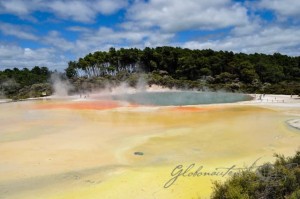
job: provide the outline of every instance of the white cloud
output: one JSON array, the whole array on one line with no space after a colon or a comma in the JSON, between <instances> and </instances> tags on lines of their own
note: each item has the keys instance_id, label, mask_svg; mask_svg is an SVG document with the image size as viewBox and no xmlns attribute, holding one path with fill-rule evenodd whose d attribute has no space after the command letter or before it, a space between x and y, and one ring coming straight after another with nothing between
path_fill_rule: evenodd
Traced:
<instances>
[{"instance_id":1,"label":"white cloud","mask_svg":"<svg viewBox=\"0 0 300 199\"><path fill-rule=\"evenodd\" d=\"M0 11L3 13L12 13L18 15L25 15L29 14L30 10L30 8L26 2L22 0L15 0L7 1L3 0L1 1L0 2L1 7Z\"/></svg>"},{"instance_id":2,"label":"white cloud","mask_svg":"<svg viewBox=\"0 0 300 199\"><path fill-rule=\"evenodd\" d=\"M81 32L88 32L91 30L89 29L84 27L78 26L72 26L67 28L68 31Z\"/></svg>"},{"instance_id":3,"label":"white cloud","mask_svg":"<svg viewBox=\"0 0 300 199\"><path fill-rule=\"evenodd\" d=\"M55 31L50 31L46 36L42 38L41 42L49 45L54 47L59 50L65 51L69 51L74 50L74 43L67 40L61 37L59 32Z\"/></svg>"},{"instance_id":4,"label":"white cloud","mask_svg":"<svg viewBox=\"0 0 300 199\"><path fill-rule=\"evenodd\" d=\"M65 1L57 0L50 3L45 7L48 7L50 11L54 13L58 16L65 19L72 19L76 21L88 22L94 19L97 13L96 14L95 10L90 8L90 4L85 1Z\"/></svg>"},{"instance_id":5,"label":"white cloud","mask_svg":"<svg viewBox=\"0 0 300 199\"><path fill-rule=\"evenodd\" d=\"M0 13L7 13L16 15L22 17L26 16L35 11L43 11L50 12L60 18L66 19L70 19L75 21L84 22L90 22L94 21L98 14L102 14L107 15L112 14L123 8L127 6L127 0L87 0L83 1L79 0L54 0L45 2L41 0L9 0L11 1L4 0L0 0Z\"/></svg>"},{"instance_id":6,"label":"white cloud","mask_svg":"<svg viewBox=\"0 0 300 199\"><path fill-rule=\"evenodd\" d=\"M59 56L59 54L55 49L49 48L32 49L28 48L23 48L19 47L21 46L0 44L0 70L2 69L16 67L22 68L23 67L29 67L29 68L37 65L42 66L46 66L53 70L54 69L60 69L60 70L64 69L67 65L67 60L64 56Z\"/></svg>"},{"instance_id":7,"label":"white cloud","mask_svg":"<svg viewBox=\"0 0 300 199\"><path fill-rule=\"evenodd\" d=\"M8 35L14 36L18 38L29 40L36 40L38 39L37 36L36 36L30 32L30 28L22 26L9 24L7 23L0 23L0 30L3 34Z\"/></svg>"},{"instance_id":8,"label":"white cloud","mask_svg":"<svg viewBox=\"0 0 300 199\"><path fill-rule=\"evenodd\" d=\"M271 27L265 27L259 30L255 33L246 35L236 36L231 35L223 39L211 41L204 42L194 41L189 41L183 44L183 47L194 49L208 49L208 48L216 50L225 50L238 52L251 53L256 53L254 52L262 53L273 54L271 53L279 52L291 55L299 55L298 51L300 44L300 28L282 28L275 26Z\"/></svg>"},{"instance_id":9,"label":"white cloud","mask_svg":"<svg viewBox=\"0 0 300 199\"><path fill-rule=\"evenodd\" d=\"M143 48L146 46L152 46L167 45L169 44L169 40L176 35L173 33L166 33L156 30L138 30L140 29L134 30L130 30L124 29L116 30L109 28L105 27L101 27L97 30L83 31L83 33L79 39L75 43L75 52L82 55L89 52L97 50L105 50L112 46L117 47L136 47Z\"/></svg>"},{"instance_id":10,"label":"white cloud","mask_svg":"<svg viewBox=\"0 0 300 199\"><path fill-rule=\"evenodd\" d=\"M175 37L177 31L195 29L205 29L222 28L235 25L238 26L246 25L248 23L247 10L239 4L233 3L229 0L216 0L210 2L206 1L188 0L184 1L176 0L152 0L150 1L134 1L127 11L127 21L119 25L117 29L102 27L96 30L87 30L86 28L78 27L70 27L69 30L82 32L82 36L76 41L75 48L86 53L90 49L101 49L110 45L115 46L140 47L150 46L152 47L162 45L170 45L170 41Z\"/></svg>"},{"instance_id":11,"label":"white cloud","mask_svg":"<svg viewBox=\"0 0 300 199\"><path fill-rule=\"evenodd\" d=\"M91 6L101 13L104 14L108 15L114 13L119 10L126 7L128 4L127 0L102 0L94 2L94 6L93 3Z\"/></svg>"},{"instance_id":12,"label":"white cloud","mask_svg":"<svg viewBox=\"0 0 300 199\"><path fill-rule=\"evenodd\" d=\"M248 22L247 9L237 3L233 3L229 0L216 0L210 1L188 0L183 1L181 0L151 0L147 2L143 1L139 1L129 8L127 15L128 19L134 22L136 26L147 27L160 27L162 30L172 32L194 29L212 29L243 25Z\"/></svg>"},{"instance_id":13,"label":"white cloud","mask_svg":"<svg viewBox=\"0 0 300 199\"><path fill-rule=\"evenodd\" d=\"M83 55L83 53L87 53L93 49L101 50L103 49L107 49L108 46L118 46L127 45L129 44L134 46L139 44L143 42L143 39L148 36L147 35L151 34L151 32L143 31L145 32L126 31L120 30L119 31L109 28L105 27L101 27L97 30L84 31L80 38L75 42L75 50L77 54L79 54Z\"/></svg>"},{"instance_id":14,"label":"white cloud","mask_svg":"<svg viewBox=\"0 0 300 199\"><path fill-rule=\"evenodd\" d=\"M257 34L260 30L261 31L263 26L268 25L267 23L257 16L253 16L250 18L249 16L249 21L246 23L240 26L236 26L232 28L231 34L235 36L241 36Z\"/></svg>"},{"instance_id":15,"label":"white cloud","mask_svg":"<svg viewBox=\"0 0 300 199\"><path fill-rule=\"evenodd\" d=\"M281 17L299 17L300 15L300 1L298 0L261 0L261 2L259 2L259 7L268 9L273 10Z\"/></svg>"},{"instance_id":16,"label":"white cloud","mask_svg":"<svg viewBox=\"0 0 300 199\"><path fill-rule=\"evenodd\" d=\"M15 47L17 46L4 45L0 45L0 54L1 60L4 59L9 59L13 58L16 54L20 53L20 48Z\"/></svg>"}]
</instances>

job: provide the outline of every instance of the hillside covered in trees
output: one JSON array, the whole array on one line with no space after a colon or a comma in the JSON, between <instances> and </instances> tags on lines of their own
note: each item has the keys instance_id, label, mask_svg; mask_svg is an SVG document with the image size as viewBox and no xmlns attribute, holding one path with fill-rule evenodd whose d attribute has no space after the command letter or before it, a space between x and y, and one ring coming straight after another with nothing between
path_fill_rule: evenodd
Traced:
<instances>
[{"instance_id":1,"label":"hillside covered in trees","mask_svg":"<svg viewBox=\"0 0 300 199\"><path fill-rule=\"evenodd\" d=\"M19 99L33 97L39 97L52 94L52 89L50 81L50 76L52 72L46 67L35 66L30 71L28 68L24 68L21 70L17 68L12 69L7 69L3 71L0 71L0 96L6 97L14 99Z\"/></svg>"},{"instance_id":2,"label":"hillside covered in trees","mask_svg":"<svg viewBox=\"0 0 300 199\"><path fill-rule=\"evenodd\" d=\"M130 84L134 85L137 80L136 73L145 73L144 77L149 84L157 84L169 87L188 88L195 88L200 90L206 88L214 90L223 89L232 91L291 94L299 93L300 85L300 57L291 57L277 53L272 55L258 54L253 54L249 55L242 53L238 53L208 50L194 50L170 47L147 48L143 50L135 49L123 49L117 50L111 47L108 52L102 51L91 53L76 61L69 62L66 71L66 75L70 78L84 78L95 79L102 77L112 80L128 80Z\"/></svg>"},{"instance_id":3,"label":"hillside covered in trees","mask_svg":"<svg viewBox=\"0 0 300 199\"><path fill-rule=\"evenodd\" d=\"M109 51L99 51L87 54L86 56L75 61L70 61L67 68L58 74L62 78L68 79L74 88L70 92L87 92L108 86L118 86L121 82L126 82L131 86L136 86L141 79L150 85L155 84L182 89L213 90L224 90L232 92L262 93L285 94L300 94L300 57L292 57L276 53L272 55L260 54L252 54L236 53L224 51L202 50L193 50L176 47L166 47L146 48L142 50L134 48L128 49L120 49L110 48ZM17 68L0 71L0 95L16 99L32 97L37 97L52 94L53 90L51 86L51 74L56 73L45 67L36 66L30 70L26 68L22 69Z\"/></svg>"}]
</instances>

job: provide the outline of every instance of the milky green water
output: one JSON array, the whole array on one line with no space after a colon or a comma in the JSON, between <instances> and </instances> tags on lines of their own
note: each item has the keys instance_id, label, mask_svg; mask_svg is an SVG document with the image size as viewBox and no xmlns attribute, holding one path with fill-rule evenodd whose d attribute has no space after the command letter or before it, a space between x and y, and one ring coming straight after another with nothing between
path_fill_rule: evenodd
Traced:
<instances>
[{"instance_id":1,"label":"milky green water","mask_svg":"<svg viewBox=\"0 0 300 199\"><path fill-rule=\"evenodd\" d=\"M174 105L192 105L207 104L228 103L232 103L234 102L250 100L252 98L248 95L236 93L214 92L204 92L190 91L186 91L174 92L170 91L168 92L139 92L131 94L112 95L112 99L117 100L125 101L136 104L147 105L167 106Z\"/></svg>"}]
</instances>

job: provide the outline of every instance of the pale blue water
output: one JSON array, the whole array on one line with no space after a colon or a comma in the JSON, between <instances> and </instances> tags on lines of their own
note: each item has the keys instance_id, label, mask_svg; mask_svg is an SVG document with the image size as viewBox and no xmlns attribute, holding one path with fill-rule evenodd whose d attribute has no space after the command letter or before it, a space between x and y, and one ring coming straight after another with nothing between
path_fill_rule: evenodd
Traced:
<instances>
[{"instance_id":1,"label":"pale blue water","mask_svg":"<svg viewBox=\"0 0 300 199\"><path fill-rule=\"evenodd\" d=\"M177 92L140 92L132 94L127 94L113 95L112 98L114 100L118 100L125 101L136 104L147 105L157 105L161 106L178 105L190 105L207 104L228 103L232 103L234 102L250 100L252 98L248 95L235 93L215 92L208 92L186 91L181 91Z\"/></svg>"}]
</instances>

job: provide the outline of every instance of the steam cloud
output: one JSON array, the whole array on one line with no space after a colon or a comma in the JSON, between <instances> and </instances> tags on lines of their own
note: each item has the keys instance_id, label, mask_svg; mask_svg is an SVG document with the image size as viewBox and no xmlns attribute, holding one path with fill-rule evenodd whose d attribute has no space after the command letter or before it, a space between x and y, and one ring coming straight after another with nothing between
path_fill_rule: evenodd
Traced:
<instances>
[{"instance_id":1,"label":"steam cloud","mask_svg":"<svg viewBox=\"0 0 300 199\"><path fill-rule=\"evenodd\" d=\"M51 79L52 87L54 90L54 96L59 97L64 97L68 96L69 92L73 87L72 86L68 80L64 80L59 74L55 73L54 72L51 76Z\"/></svg>"}]
</instances>

